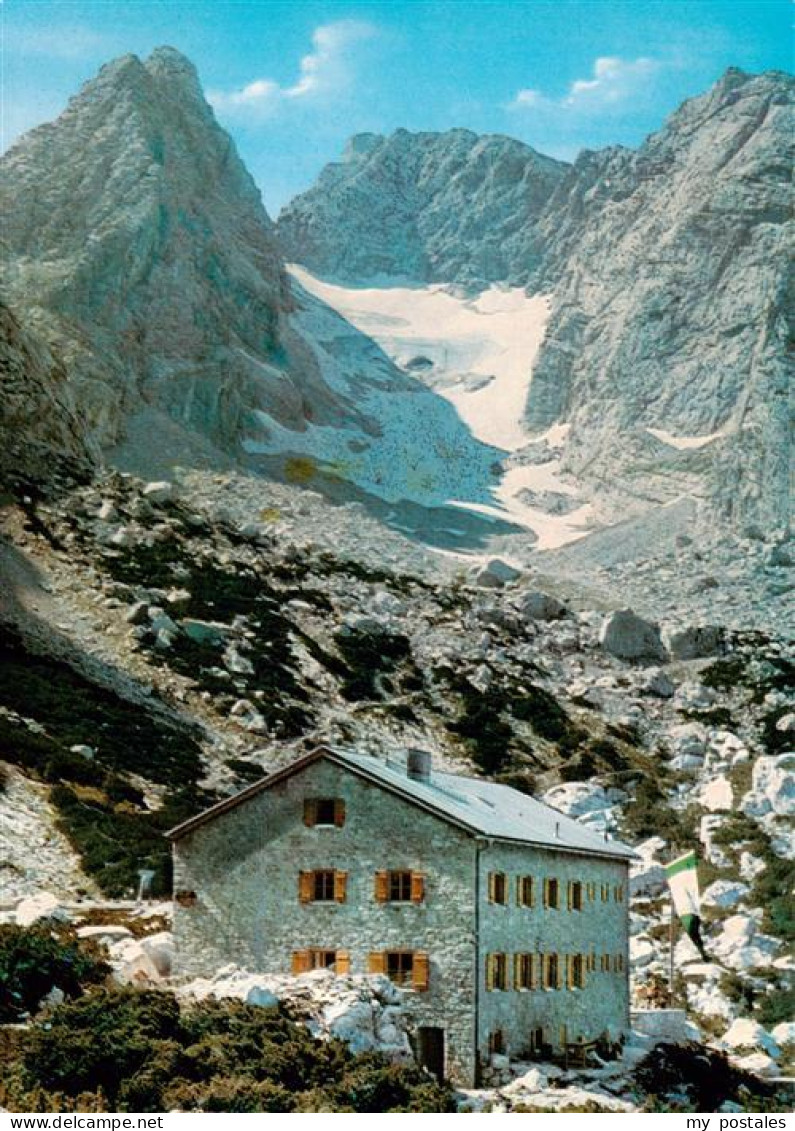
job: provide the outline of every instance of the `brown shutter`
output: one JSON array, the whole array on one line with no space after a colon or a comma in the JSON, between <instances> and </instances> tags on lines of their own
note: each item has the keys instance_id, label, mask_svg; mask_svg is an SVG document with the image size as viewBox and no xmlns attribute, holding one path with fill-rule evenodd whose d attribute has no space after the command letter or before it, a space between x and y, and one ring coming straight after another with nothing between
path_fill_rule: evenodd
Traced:
<instances>
[{"instance_id":1,"label":"brown shutter","mask_svg":"<svg viewBox=\"0 0 795 1131\"><path fill-rule=\"evenodd\" d=\"M337 950L335 961L336 973L339 975L346 975L350 973L350 956L349 952L341 950Z\"/></svg>"},{"instance_id":2,"label":"brown shutter","mask_svg":"<svg viewBox=\"0 0 795 1131\"><path fill-rule=\"evenodd\" d=\"M485 971L486 977L486 989L489 991L494 990L495 986L495 954L487 954Z\"/></svg>"},{"instance_id":3,"label":"brown shutter","mask_svg":"<svg viewBox=\"0 0 795 1131\"><path fill-rule=\"evenodd\" d=\"M345 823L345 801L342 799L335 799L334 804L334 825L341 828Z\"/></svg>"},{"instance_id":4,"label":"brown shutter","mask_svg":"<svg viewBox=\"0 0 795 1131\"><path fill-rule=\"evenodd\" d=\"M317 822L317 801L314 799L304 799L304 811L303 818L305 826L314 826Z\"/></svg>"},{"instance_id":5,"label":"brown shutter","mask_svg":"<svg viewBox=\"0 0 795 1131\"><path fill-rule=\"evenodd\" d=\"M334 897L336 902L341 903L346 902L347 884L347 872L335 871L334 876Z\"/></svg>"},{"instance_id":6,"label":"brown shutter","mask_svg":"<svg viewBox=\"0 0 795 1131\"><path fill-rule=\"evenodd\" d=\"M300 974L311 970L311 953L307 950L300 950L292 952L292 974Z\"/></svg>"},{"instance_id":7,"label":"brown shutter","mask_svg":"<svg viewBox=\"0 0 795 1131\"><path fill-rule=\"evenodd\" d=\"M549 908L549 902L550 886L548 878L544 878L543 883L543 904L544 908Z\"/></svg>"},{"instance_id":8,"label":"brown shutter","mask_svg":"<svg viewBox=\"0 0 795 1131\"><path fill-rule=\"evenodd\" d=\"M530 967L530 988L535 989L538 981L537 974L537 956L533 954L529 955Z\"/></svg>"},{"instance_id":9,"label":"brown shutter","mask_svg":"<svg viewBox=\"0 0 795 1131\"><path fill-rule=\"evenodd\" d=\"M386 971L386 957L384 952L371 952L368 957L368 972L375 974L384 974Z\"/></svg>"},{"instance_id":10,"label":"brown shutter","mask_svg":"<svg viewBox=\"0 0 795 1131\"><path fill-rule=\"evenodd\" d=\"M495 902L496 887L495 874L491 871L488 875L488 898L490 902Z\"/></svg>"},{"instance_id":11,"label":"brown shutter","mask_svg":"<svg viewBox=\"0 0 795 1131\"><path fill-rule=\"evenodd\" d=\"M377 871L375 874L375 886L374 890L375 900L380 903L388 902L389 896L389 875L388 871Z\"/></svg>"},{"instance_id":12,"label":"brown shutter","mask_svg":"<svg viewBox=\"0 0 795 1131\"><path fill-rule=\"evenodd\" d=\"M557 968L557 989L563 988L564 984L564 974L562 956L558 953Z\"/></svg>"},{"instance_id":13,"label":"brown shutter","mask_svg":"<svg viewBox=\"0 0 795 1131\"><path fill-rule=\"evenodd\" d=\"M518 906L523 905L523 878L520 874L516 879L516 902Z\"/></svg>"},{"instance_id":14,"label":"brown shutter","mask_svg":"<svg viewBox=\"0 0 795 1131\"><path fill-rule=\"evenodd\" d=\"M422 873L411 872L411 898L412 902L417 903L423 902L425 895L425 877Z\"/></svg>"},{"instance_id":15,"label":"brown shutter","mask_svg":"<svg viewBox=\"0 0 795 1131\"><path fill-rule=\"evenodd\" d=\"M574 989L574 959L572 955L567 954L565 957L565 979L567 987L570 989Z\"/></svg>"},{"instance_id":16,"label":"brown shutter","mask_svg":"<svg viewBox=\"0 0 795 1131\"><path fill-rule=\"evenodd\" d=\"M427 953L423 952L414 952L413 956L412 977L412 983L415 990L424 992L429 990L429 957Z\"/></svg>"},{"instance_id":17,"label":"brown shutter","mask_svg":"<svg viewBox=\"0 0 795 1131\"><path fill-rule=\"evenodd\" d=\"M314 879L312 871L301 871L299 874L299 901L302 903L312 902L314 891Z\"/></svg>"}]
</instances>

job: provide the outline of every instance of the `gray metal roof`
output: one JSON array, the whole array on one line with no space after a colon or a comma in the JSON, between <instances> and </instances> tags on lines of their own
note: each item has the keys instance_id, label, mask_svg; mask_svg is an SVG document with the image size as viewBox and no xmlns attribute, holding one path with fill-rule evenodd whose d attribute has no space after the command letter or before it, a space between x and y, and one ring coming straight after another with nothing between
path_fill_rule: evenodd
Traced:
<instances>
[{"instance_id":1,"label":"gray metal roof","mask_svg":"<svg viewBox=\"0 0 795 1131\"><path fill-rule=\"evenodd\" d=\"M556 850L629 860L635 856L633 850L616 840L608 839L553 808L513 788L485 780L433 770L428 782L407 777L404 758L377 758L344 748L321 746L258 782L179 825L166 835L177 839L323 757L339 764L476 835Z\"/></svg>"},{"instance_id":2,"label":"gray metal roof","mask_svg":"<svg viewBox=\"0 0 795 1131\"><path fill-rule=\"evenodd\" d=\"M326 749L335 758L377 780L391 789L444 815L474 832L489 838L515 841L561 851L570 851L631 859L636 855L632 849L618 841L609 839L553 808L518 790L486 780L432 770L429 782L408 778L403 760L374 758L355 751L335 747Z\"/></svg>"}]
</instances>

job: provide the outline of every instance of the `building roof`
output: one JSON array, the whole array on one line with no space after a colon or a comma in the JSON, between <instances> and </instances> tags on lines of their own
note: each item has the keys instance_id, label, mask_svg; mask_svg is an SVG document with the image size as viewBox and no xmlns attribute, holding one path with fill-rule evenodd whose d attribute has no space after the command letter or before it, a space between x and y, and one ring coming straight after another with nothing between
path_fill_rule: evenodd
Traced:
<instances>
[{"instance_id":1,"label":"building roof","mask_svg":"<svg viewBox=\"0 0 795 1131\"><path fill-rule=\"evenodd\" d=\"M322 758L332 761L476 836L554 850L629 860L635 856L633 850L620 842L609 839L553 808L513 788L482 779L433 770L428 781L408 777L404 761L392 757L380 759L348 749L322 746L240 792L175 827L166 835L176 840Z\"/></svg>"}]
</instances>

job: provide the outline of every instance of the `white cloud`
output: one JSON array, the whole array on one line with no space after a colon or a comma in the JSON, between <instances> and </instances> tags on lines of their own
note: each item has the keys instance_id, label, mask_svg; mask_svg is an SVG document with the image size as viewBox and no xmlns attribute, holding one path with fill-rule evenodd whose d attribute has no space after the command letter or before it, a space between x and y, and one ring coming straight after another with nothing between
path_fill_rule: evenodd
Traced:
<instances>
[{"instance_id":1,"label":"white cloud","mask_svg":"<svg viewBox=\"0 0 795 1131\"><path fill-rule=\"evenodd\" d=\"M208 91L208 100L221 112L241 111L267 117L286 103L293 101L310 101L315 98L332 96L344 90L352 81L353 63L350 49L354 44L373 37L377 32L373 25L363 21L346 19L317 27L312 36L312 51L300 60L298 77L293 85L283 86L270 79L260 78L234 91Z\"/></svg>"},{"instance_id":2,"label":"white cloud","mask_svg":"<svg viewBox=\"0 0 795 1131\"><path fill-rule=\"evenodd\" d=\"M619 106L637 97L647 86L650 79L660 68L660 62L648 57L642 57L632 60L625 60L617 56L605 56L595 59L591 77L573 81L566 94L560 98L551 98L534 89L522 89L508 105L509 110L549 110L585 113L594 113Z\"/></svg>"}]
</instances>

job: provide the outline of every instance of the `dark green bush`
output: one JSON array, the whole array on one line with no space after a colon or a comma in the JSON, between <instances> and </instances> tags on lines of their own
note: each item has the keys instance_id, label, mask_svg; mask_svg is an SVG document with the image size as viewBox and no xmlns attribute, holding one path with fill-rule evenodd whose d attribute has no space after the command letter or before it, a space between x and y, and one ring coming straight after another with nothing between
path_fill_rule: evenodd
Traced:
<instances>
[{"instance_id":1,"label":"dark green bush","mask_svg":"<svg viewBox=\"0 0 795 1131\"><path fill-rule=\"evenodd\" d=\"M181 1011L173 995L159 991L100 990L56 1009L45 1026L37 1025L19 1038L19 1048L6 1070L5 1102L15 1110L51 1110L49 1097L57 1097L62 1110L105 1110L146 1112L167 1110L252 1112L329 1111L383 1112L394 1111L454 1111L452 1093L415 1066L393 1066L377 1054L354 1055L339 1041L321 1042L279 1008L262 1008L235 1001L208 1001Z\"/></svg>"},{"instance_id":2,"label":"dark green bush","mask_svg":"<svg viewBox=\"0 0 795 1131\"><path fill-rule=\"evenodd\" d=\"M95 946L85 941L78 940L73 930L67 926L44 923L27 928L14 925L0 925L0 1023L14 1022L27 1013L32 1012L55 985L69 998L78 997L86 987L102 982L110 974L110 969Z\"/></svg>"},{"instance_id":3,"label":"dark green bush","mask_svg":"<svg viewBox=\"0 0 795 1131\"><path fill-rule=\"evenodd\" d=\"M657 1045L635 1069L634 1078L641 1089L650 1097L663 1097L675 1092L687 1098L687 1110L702 1112L716 1112L727 1101L735 1102L747 1095L772 1096L773 1088L748 1072L735 1068L724 1054L692 1042L682 1045L663 1043Z\"/></svg>"}]
</instances>

